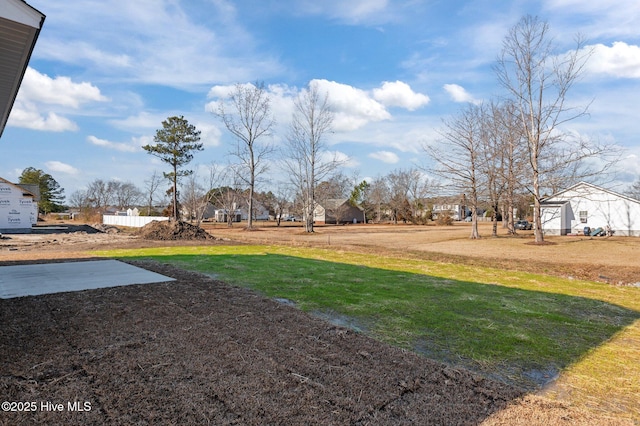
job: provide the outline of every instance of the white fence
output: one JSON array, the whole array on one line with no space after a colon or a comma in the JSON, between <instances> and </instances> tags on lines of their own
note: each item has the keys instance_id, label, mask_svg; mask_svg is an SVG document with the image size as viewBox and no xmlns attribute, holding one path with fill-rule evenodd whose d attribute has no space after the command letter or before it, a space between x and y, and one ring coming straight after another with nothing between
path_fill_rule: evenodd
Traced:
<instances>
[{"instance_id":1,"label":"white fence","mask_svg":"<svg viewBox=\"0 0 640 426\"><path fill-rule=\"evenodd\" d=\"M153 221L165 221L170 219L168 217L150 216L130 216L108 215L103 215L103 224L119 226L134 227L142 227L147 224Z\"/></svg>"}]
</instances>

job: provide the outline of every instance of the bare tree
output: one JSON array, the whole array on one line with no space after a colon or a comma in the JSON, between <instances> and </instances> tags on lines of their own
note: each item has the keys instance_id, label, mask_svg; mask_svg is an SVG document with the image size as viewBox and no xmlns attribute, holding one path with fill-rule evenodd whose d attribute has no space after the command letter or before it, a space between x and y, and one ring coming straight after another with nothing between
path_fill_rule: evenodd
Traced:
<instances>
[{"instance_id":1,"label":"bare tree","mask_svg":"<svg viewBox=\"0 0 640 426\"><path fill-rule=\"evenodd\" d=\"M398 169L388 174L387 176L389 192L388 204L392 217L391 219L397 224L400 219L405 222L408 220L412 220L411 204L409 199L409 195L412 183L413 175L413 170L406 170Z\"/></svg>"},{"instance_id":2,"label":"bare tree","mask_svg":"<svg viewBox=\"0 0 640 426\"><path fill-rule=\"evenodd\" d=\"M153 207L153 200L160 185L162 181L162 176L160 176L156 170L152 174L149 179L144 181L145 185L145 191L147 198L147 215L152 215Z\"/></svg>"},{"instance_id":3,"label":"bare tree","mask_svg":"<svg viewBox=\"0 0 640 426\"><path fill-rule=\"evenodd\" d=\"M291 185L286 183L280 182L277 184L275 193L273 196L272 205L277 226L280 226L281 222L285 209L290 206Z\"/></svg>"},{"instance_id":4,"label":"bare tree","mask_svg":"<svg viewBox=\"0 0 640 426\"><path fill-rule=\"evenodd\" d=\"M286 171L289 175L292 183L300 192L302 203L303 220L306 232L313 232L313 215L317 200L316 191L318 184L337 168L342 163L336 156L328 154L325 138L326 134L331 131L333 116L327 95L321 95L316 84L310 84L308 88L300 93L294 103L294 110L290 124L283 164Z\"/></svg>"},{"instance_id":5,"label":"bare tree","mask_svg":"<svg viewBox=\"0 0 640 426\"><path fill-rule=\"evenodd\" d=\"M497 170L501 173L501 178L504 183L503 226L507 228L509 234L515 234L515 215L517 195L522 193L522 183L526 178L525 172L526 154L526 138L519 123L516 105L509 100L496 107L492 106L492 116L493 124L499 138L498 147L501 151L500 156L503 166Z\"/></svg>"},{"instance_id":6,"label":"bare tree","mask_svg":"<svg viewBox=\"0 0 640 426\"><path fill-rule=\"evenodd\" d=\"M197 172L190 176L183 190L181 203L185 208L188 213L189 219L191 221L195 220L198 227L204 219L207 209L216 198L218 194L217 190L223 182L224 176L219 166L212 162L208 167L208 171L206 179L201 179Z\"/></svg>"},{"instance_id":7,"label":"bare tree","mask_svg":"<svg viewBox=\"0 0 640 426\"><path fill-rule=\"evenodd\" d=\"M432 186L432 182L423 175L418 169L413 168L408 171L410 178L408 190L408 197L411 208L411 217L413 223L426 223L425 212L425 206L424 201Z\"/></svg>"},{"instance_id":8,"label":"bare tree","mask_svg":"<svg viewBox=\"0 0 640 426\"><path fill-rule=\"evenodd\" d=\"M611 147L603 147L581 138L576 138L563 132L562 125L587 114L587 107L575 108L568 103L568 93L582 74L590 53L583 49L585 44L582 38L576 37L574 49L565 54L557 54L555 44L549 33L549 24L531 16L525 16L510 30L503 42L503 49L498 58L495 70L499 81L507 91L517 107L520 128L526 137L531 184L528 188L534 199L534 226L535 242L544 242L541 219L541 201L544 189L550 186L554 177L560 175L565 185L594 172L582 168L586 159L599 156L609 151Z\"/></svg>"},{"instance_id":9,"label":"bare tree","mask_svg":"<svg viewBox=\"0 0 640 426\"><path fill-rule=\"evenodd\" d=\"M128 208L134 206L138 204L142 196L141 192L133 183L129 182L114 182L114 196L116 204L119 209L123 209Z\"/></svg>"},{"instance_id":10,"label":"bare tree","mask_svg":"<svg viewBox=\"0 0 640 426\"><path fill-rule=\"evenodd\" d=\"M492 211L492 236L497 236L497 225L498 213L502 210L502 221L511 233L515 233L513 209L515 193L521 189L520 182L524 180L523 171L524 156L526 143L517 123L514 104L508 101L501 104L492 101L482 109L482 145L480 151L480 172L485 175L486 185L486 192Z\"/></svg>"},{"instance_id":11,"label":"bare tree","mask_svg":"<svg viewBox=\"0 0 640 426\"><path fill-rule=\"evenodd\" d=\"M444 122L444 128L440 133L442 138L437 145L425 145L424 149L436 164L432 171L446 181L459 193L463 193L472 214L472 229L470 239L480 238L477 221L477 212L480 192L484 185L483 176L481 172L482 160L481 156L483 131L482 120L482 106L468 104L458 115Z\"/></svg>"},{"instance_id":12,"label":"bare tree","mask_svg":"<svg viewBox=\"0 0 640 426\"><path fill-rule=\"evenodd\" d=\"M637 200L640 200L640 177L631 185L630 185L626 192L627 195Z\"/></svg>"},{"instance_id":13,"label":"bare tree","mask_svg":"<svg viewBox=\"0 0 640 426\"><path fill-rule=\"evenodd\" d=\"M109 206L113 204L115 200L115 189L118 184L116 181L110 181L106 182L101 179L96 179L89 184L86 191L88 200L93 208L100 212L104 211Z\"/></svg>"},{"instance_id":14,"label":"bare tree","mask_svg":"<svg viewBox=\"0 0 640 426\"><path fill-rule=\"evenodd\" d=\"M68 200L69 206L74 208L83 209L89 207L90 203L88 202L87 191L85 190L76 190L70 195Z\"/></svg>"},{"instance_id":15,"label":"bare tree","mask_svg":"<svg viewBox=\"0 0 640 426\"><path fill-rule=\"evenodd\" d=\"M352 179L343 173L338 171L329 176L324 180L317 184L315 191L317 200L334 199L349 198L352 188Z\"/></svg>"},{"instance_id":16,"label":"bare tree","mask_svg":"<svg viewBox=\"0 0 640 426\"><path fill-rule=\"evenodd\" d=\"M371 204L376 214L376 222L381 222L382 218L382 210L383 206L387 205L389 201L389 188L385 178L380 177L376 177L370 185L369 189L367 192L367 203Z\"/></svg>"},{"instance_id":17,"label":"bare tree","mask_svg":"<svg viewBox=\"0 0 640 426\"><path fill-rule=\"evenodd\" d=\"M223 101L219 102L215 115L221 119L227 129L236 139L236 144L231 154L238 159L243 172L240 176L247 184L249 188L248 205L249 213L247 226L250 230L253 226L253 195L255 191L257 178L267 170L266 160L273 151L273 146L268 143L261 143L264 137L270 136L275 123L271 109L270 100L262 81L253 85L249 84L245 85L237 84L230 97L231 107L229 112Z\"/></svg>"},{"instance_id":18,"label":"bare tree","mask_svg":"<svg viewBox=\"0 0 640 426\"><path fill-rule=\"evenodd\" d=\"M206 208L206 192L203 186L199 182L199 176L194 171L188 178L181 192L181 204L188 220L192 223L194 219L199 227Z\"/></svg>"},{"instance_id":19,"label":"bare tree","mask_svg":"<svg viewBox=\"0 0 640 426\"><path fill-rule=\"evenodd\" d=\"M207 196L211 203L218 207L223 211L223 215L228 227L232 227L238 206L242 198L241 181L238 171L234 165L230 165L216 172L215 182L219 185L210 189Z\"/></svg>"}]
</instances>

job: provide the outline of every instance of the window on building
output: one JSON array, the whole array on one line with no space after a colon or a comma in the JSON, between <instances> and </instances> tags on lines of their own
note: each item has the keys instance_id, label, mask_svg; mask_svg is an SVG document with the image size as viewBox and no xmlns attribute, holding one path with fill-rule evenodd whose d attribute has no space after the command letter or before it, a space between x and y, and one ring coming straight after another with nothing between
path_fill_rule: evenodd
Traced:
<instances>
[{"instance_id":1,"label":"window on building","mask_svg":"<svg viewBox=\"0 0 640 426\"><path fill-rule=\"evenodd\" d=\"M579 212L580 222L583 223L587 223L588 212L586 211L581 211Z\"/></svg>"}]
</instances>

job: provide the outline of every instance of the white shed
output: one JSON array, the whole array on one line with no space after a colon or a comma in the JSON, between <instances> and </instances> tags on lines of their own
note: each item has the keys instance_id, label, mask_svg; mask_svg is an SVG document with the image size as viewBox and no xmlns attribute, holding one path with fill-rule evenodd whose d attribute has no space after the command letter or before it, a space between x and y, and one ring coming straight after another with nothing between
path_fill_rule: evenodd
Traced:
<instances>
[{"instance_id":1,"label":"white shed","mask_svg":"<svg viewBox=\"0 0 640 426\"><path fill-rule=\"evenodd\" d=\"M27 233L31 231L32 225L37 224L38 207L35 194L23 188L4 179L0 178L0 233Z\"/></svg>"},{"instance_id":2,"label":"white shed","mask_svg":"<svg viewBox=\"0 0 640 426\"><path fill-rule=\"evenodd\" d=\"M566 235L570 233L583 233L583 228L588 227L592 229L609 227L615 235L630 236L640 236L640 201L624 195L584 182L580 182L572 187L541 200L541 219L543 232L547 235Z\"/></svg>"}]
</instances>

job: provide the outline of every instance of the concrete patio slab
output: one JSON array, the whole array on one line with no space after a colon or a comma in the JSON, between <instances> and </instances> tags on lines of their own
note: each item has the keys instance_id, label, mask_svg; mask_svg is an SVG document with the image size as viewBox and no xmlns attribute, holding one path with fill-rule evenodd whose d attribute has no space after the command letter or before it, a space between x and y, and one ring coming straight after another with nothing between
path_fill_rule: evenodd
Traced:
<instances>
[{"instance_id":1,"label":"concrete patio slab","mask_svg":"<svg viewBox=\"0 0 640 426\"><path fill-rule=\"evenodd\" d=\"M135 284L144 284L174 281L172 278L115 260L89 261L5 266L0 267L0 298L4 299L27 296L121 286Z\"/></svg>"}]
</instances>

